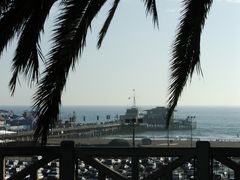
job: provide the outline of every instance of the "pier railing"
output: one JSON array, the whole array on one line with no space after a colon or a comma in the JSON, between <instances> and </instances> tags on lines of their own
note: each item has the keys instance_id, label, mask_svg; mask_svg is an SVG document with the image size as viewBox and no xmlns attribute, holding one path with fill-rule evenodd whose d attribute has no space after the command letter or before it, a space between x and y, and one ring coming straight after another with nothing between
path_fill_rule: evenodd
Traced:
<instances>
[{"instance_id":1,"label":"pier railing","mask_svg":"<svg viewBox=\"0 0 240 180\"><path fill-rule=\"evenodd\" d=\"M79 173L78 169L80 160L94 168L98 171L98 179L101 180L106 179L106 177L119 180L133 179L136 180L140 179L149 180L160 179L171 180L173 175L173 171L179 167L189 162L194 163L194 172L193 177L197 180L202 180L213 179L213 160L217 161L223 164L233 170L235 179L240 179L240 165L231 158L236 157L240 157L240 148L211 148L209 142L197 142L196 147L192 148L159 148L137 147L75 147L73 142L69 141L63 141L60 146L34 147L0 147L0 179L5 179L6 166L5 159L7 157L36 156L41 156L42 158L33 162L28 166L20 171L12 175L8 180L18 180L30 175L30 179L37 180L37 170L46 164L56 159L59 159L60 179L63 180L71 180L78 179ZM144 177L140 175L140 159L145 157L173 157L173 159L163 166L162 165L158 167L153 171ZM127 158L131 159L131 176L126 176L98 160L101 158L108 158L112 159L117 158Z\"/></svg>"}]
</instances>

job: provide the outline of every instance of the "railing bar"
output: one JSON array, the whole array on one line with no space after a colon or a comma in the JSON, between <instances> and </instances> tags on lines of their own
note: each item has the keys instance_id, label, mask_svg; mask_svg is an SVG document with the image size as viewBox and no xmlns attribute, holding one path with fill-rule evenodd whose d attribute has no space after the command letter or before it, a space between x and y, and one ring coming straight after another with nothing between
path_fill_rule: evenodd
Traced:
<instances>
[{"instance_id":1,"label":"railing bar","mask_svg":"<svg viewBox=\"0 0 240 180\"><path fill-rule=\"evenodd\" d=\"M60 156L56 155L49 155L45 157L44 157L41 159L37 161L33 164L27 167L26 167L22 170L12 176L13 177L8 178L8 180L18 180L25 177L38 169L47 163L53 160L58 158Z\"/></svg>"},{"instance_id":2,"label":"railing bar","mask_svg":"<svg viewBox=\"0 0 240 180\"><path fill-rule=\"evenodd\" d=\"M168 173L173 171L175 169L188 161L192 158L193 158L193 154L192 156L191 154L186 156L180 157L169 164L163 167L162 167L155 171L151 174L142 180L151 180L156 179L168 174Z\"/></svg>"},{"instance_id":3,"label":"railing bar","mask_svg":"<svg viewBox=\"0 0 240 180\"><path fill-rule=\"evenodd\" d=\"M123 180L127 180L127 178L126 178L119 173L114 170L103 164L97 160L90 157L83 157L81 158L85 163L89 164L98 170L103 172L107 175L114 179Z\"/></svg>"},{"instance_id":4,"label":"railing bar","mask_svg":"<svg viewBox=\"0 0 240 180\"><path fill-rule=\"evenodd\" d=\"M217 156L214 156L214 160L215 159L225 165L232 169L238 169L240 166L240 165L230 159L226 157L222 157L221 155L221 157Z\"/></svg>"},{"instance_id":5,"label":"railing bar","mask_svg":"<svg viewBox=\"0 0 240 180\"><path fill-rule=\"evenodd\" d=\"M228 148L219 147L215 148L210 148L210 151L213 156L225 156L227 155L229 157L240 157L240 148Z\"/></svg>"},{"instance_id":6,"label":"railing bar","mask_svg":"<svg viewBox=\"0 0 240 180\"><path fill-rule=\"evenodd\" d=\"M6 147L0 148L1 155L6 156L25 156L42 155L54 154L59 154L60 149L59 145L58 147L34 147L30 146L32 147Z\"/></svg>"},{"instance_id":7,"label":"railing bar","mask_svg":"<svg viewBox=\"0 0 240 180\"><path fill-rule=\"evenodd\" d=\"M234 170L234 175L235 177L233 178L237 179L240 179L240 175L239 168L240 170L240 165L232 160L226 157L214 157L215 159L225 165L233 170Z\"/></svg>"}]
</instances>

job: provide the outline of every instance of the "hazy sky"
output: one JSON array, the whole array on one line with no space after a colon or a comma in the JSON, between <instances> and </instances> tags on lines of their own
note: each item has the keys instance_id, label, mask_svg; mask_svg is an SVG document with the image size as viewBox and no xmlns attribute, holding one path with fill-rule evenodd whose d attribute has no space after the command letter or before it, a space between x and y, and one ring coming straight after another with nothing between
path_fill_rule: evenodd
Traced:
<instances>
[{"instance_id":1,"label":"hazy sky","mask_svg":"<svg viewBox=\"0 0 240 180\"><path fill-rule=\"evenodd\" d=\"M62 101L64 105L130 105L128 97L132 95L132 89L136 89L137 104L142 105L166 105L168 91L169 67L169 61L171 57L171 48L180 15L181 5L180 1L174 0L165 0L157 1L160 25L159 29L153 27L152 20L149 15L146 19L145 8L141 0L121 0L118 10L113 20L101 49L97 50L96 45L98 32L105 19L109 6L107 5L104 10L93 23L92 31L89 35L87 41L87 46L82 57L80 59L75 71L70 73L63 97ZM204 77L194 75L192 82L188 84L183 93L178 105L240 105L240 84L238 80L240 77L240 38L239 34L240 30L240 0L215 0L212 7L203 32L201 47L201 63ZM14 53L13 48L15 44L14 42L8 48L8 52L2 55L0 63L0 105L30 105L34 87L30 88L21 78L21 86L18 86L14 97L10 97L8 85L11 75L11 58ZM49 31L51 28L51 15L50 20L46 25L46 37L42 37L43 51L46 52L49 48ZM56 14L56 8L52 14Z\"/></svg>"}]
</instances>

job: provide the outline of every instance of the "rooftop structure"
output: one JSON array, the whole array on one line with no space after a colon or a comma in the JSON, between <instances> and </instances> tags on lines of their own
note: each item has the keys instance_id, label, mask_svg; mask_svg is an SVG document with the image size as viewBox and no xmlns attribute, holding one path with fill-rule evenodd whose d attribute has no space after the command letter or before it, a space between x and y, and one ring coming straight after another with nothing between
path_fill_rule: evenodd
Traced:
<instances>
[{"instance_id":1,"label":"rooftop structure","mask_svg":"<svg viewBox=\"0 0 240 180\"><path fill-rule=\"evenodd\" d=\"M165 126L166 122L166 118L167 108L163 107L156 107L148 110L144 110L147 112L143 117L143 123L159 125Z\"/></svg>"}]
</instances>

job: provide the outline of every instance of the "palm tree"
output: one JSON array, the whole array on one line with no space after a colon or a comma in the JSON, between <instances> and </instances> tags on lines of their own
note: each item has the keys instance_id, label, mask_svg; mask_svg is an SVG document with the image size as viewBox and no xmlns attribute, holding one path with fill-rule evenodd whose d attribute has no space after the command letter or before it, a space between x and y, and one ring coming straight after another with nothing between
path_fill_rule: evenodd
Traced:
<instances>
[{"instance_id":1,"label":"palm tree","mask_svg":"<svg viewBox=\"0 0 240 180\"><path fill-rule=\"evenodd\" d=\"M33 98L34 100L33 108L38 110L38 118L37 125L34 136L36 140L41 137L41 143L46 145L49 128L56 122L61 102L61 95L67 79L70 68L74 68L75 64L85 47L87 34L93 20L108 0L23 0L0 0L0 56L11 40L18 36L18 43L14 57L12 61L12 77L9 83L10 90L13 96L15 89L19 74L23 74L28 79L30 84L36 83L38 88ZM173 111L175 107L188 78L191 77L195 69L201 74L200 61L200 38L206 17L213 0L183 0L184 5L181 19L175 41L173 47L171 65L171 73L168 104L169 110L167 115L168 125ZM39 43L40 42L41 34L44 30L44 24L54 4L59 3L59 8L60 14L56 19L54 34L52 38L52 46L46 59L43 57ZM121 0L112 0L113 2L106 20L99 34L99 39L97 45L99 48L106 33L120 1ZM146 7L146 13L152 15L154 24L158 26L158 20L156 4L155 0L142 0ZM46 67L39 78L39 61L44 61Z\"/></svg>"},{"instance_id":2,"label":"palm tree","mask_svg":"<svg viewBox=\"0 0 240 180\"><path fill-rule=\"evenodd\" d=\"M27 78L30 85L37 83L37 90L33 96L34 101L33 108L37 110L37 126L34 135L36 140L41 137L41 143L46 145L49 128L56 122L61 102L61 97L70 69L73 69L78 58L82 53L86 44L86 36L93 20L108 0L23 0L0 0L0 56L7 46L14 38L18 40L15 55L12 61L12 77L9 83L9 87L13 96L15 90L19 75L20 74ZM58 2L60 14L56 19L54 34L51 40L52 46L45 60L39 44L41 38L41 34L44 30L44 25L51 9ZM108 16L99 34L99 39L97 45L100 48L102 42L117 8L120 0L112 0L112 4L110 8ZM142 0L146 7L146 13L152 14L154 25L158 25L158 20L156 4L155 0ZM45 68L39 78L39 60L44 60Z\"/></svg>"}]
</instances>

